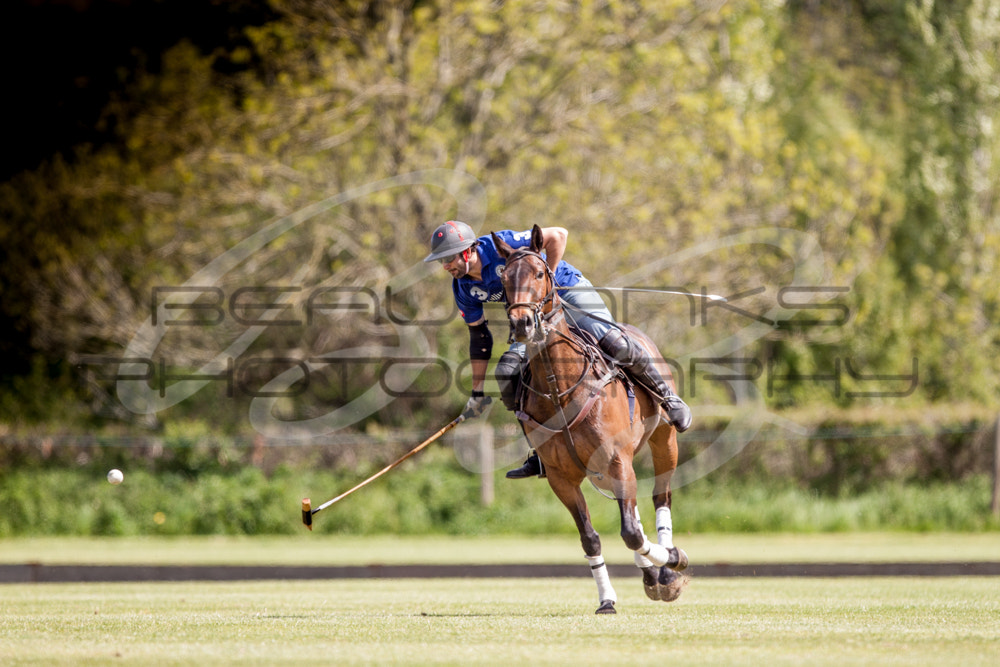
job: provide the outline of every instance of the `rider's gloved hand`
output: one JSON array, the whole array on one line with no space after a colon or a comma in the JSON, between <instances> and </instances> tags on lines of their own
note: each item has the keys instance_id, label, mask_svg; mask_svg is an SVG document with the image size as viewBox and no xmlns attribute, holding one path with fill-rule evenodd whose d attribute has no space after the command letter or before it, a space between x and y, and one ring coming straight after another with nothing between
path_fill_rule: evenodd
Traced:
<instances>
[{"instance_id":1,"label":"rider's gloved hand","mask_svg":"<svg viewBox=\"0 0 1000 667\"><path fill-rule=\"evenodd\" d=\"M480 416L486 412L492 402L492 398L487 396L481 391L474 390L469 399L462 414L466 419Z\"/></svg>"}]
</instances>

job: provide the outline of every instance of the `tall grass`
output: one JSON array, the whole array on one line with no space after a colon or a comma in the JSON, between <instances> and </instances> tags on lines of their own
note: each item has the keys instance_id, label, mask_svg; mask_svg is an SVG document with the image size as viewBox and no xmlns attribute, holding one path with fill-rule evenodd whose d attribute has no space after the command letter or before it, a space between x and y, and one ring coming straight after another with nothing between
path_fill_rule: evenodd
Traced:
<instances>
[{"instance_id":1,"label":"tall grass","mask_svg":"<svg viewBox=\"0 0 1000 667\"><path fill-rule=\"evenodd\" d=\"M350 471L280 466L269 475L252 466L217 467L204 470L125 469L126 483L114 487L104 480L104 469L93 464L75 467L17 468L0 473L0 537L55 535L279 535L300 532L299 505L302 497L312 497L314 507L347 489L379 468L373 465ZM675 530L695 532L819 532L865 530L947 531L1000 531L1000 523L989 513L990 481L985 475L956 483L889 482L857 493L825 494L789 481L715 479L711 476L674 491ZM575 524L543 480L507 481L501 471L495 472L495 501L487 507L480 503L480 478L458 467L449 451L437 450L421 455L325 511L315 525L315 531L363 535L391 533L400 535L575 534ZM618 531L618 506L588 488L586 492L596 528L601 532ZM648 491L641 489L640 511L651 519Z\"/></svg>"},{"instance_id":2,"label":"tall grass","mask_svg":"<svg viewBox=\"0 0 1000 667\"><path fill-rule=\"evenodd\" d=\"M990 513L990 479L986 476L977 476L960 483L931 482L924 484L913 482L889 481L866 491L828 495L786 482L767 484L748 481L714 486L711 481L704 481L685 487L675 495L676 513L696 532L838 532L888 529L914 531L990 531L1000 529L1000 523Z\"/></svg>"}]
</instances>

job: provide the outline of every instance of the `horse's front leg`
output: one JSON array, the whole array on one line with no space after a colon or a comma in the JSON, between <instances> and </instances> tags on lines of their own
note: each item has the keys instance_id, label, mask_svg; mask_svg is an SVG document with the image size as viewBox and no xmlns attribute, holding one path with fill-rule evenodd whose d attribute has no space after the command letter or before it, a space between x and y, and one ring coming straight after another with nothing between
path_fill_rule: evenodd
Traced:
<instances>
[{"instance_id":1,"label":"horse's front leg","mask_svg":"<svg viewBox=\"0 0 1000 667\"><path fill-rule=\"evenodd\" d=\"M551 469L547 478L555 494L571 513L576 523L581 539L582 546L598 589L599 605L596 614L614 614L617 595L611 583L606 564L602 555L599 535L593 527L584 496L579 486L563 479Z\"/></svg>"}]
</instances>

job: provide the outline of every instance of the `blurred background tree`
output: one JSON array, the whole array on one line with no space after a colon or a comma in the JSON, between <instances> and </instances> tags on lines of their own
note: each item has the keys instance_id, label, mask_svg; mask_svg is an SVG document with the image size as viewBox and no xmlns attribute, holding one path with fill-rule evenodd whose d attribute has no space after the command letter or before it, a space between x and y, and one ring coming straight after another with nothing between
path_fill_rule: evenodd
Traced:
<instances>
[{"instance_id":1,"label":"blurred background tree","mask_svg":"<svg viewBox=\"0 0 1000 667\"><path fill-rule=\"evenodd\" d=\"M864 1L560 3L274 0L260 4L234 40L207 46L203 39L181 39L158 52L155 63L136 62L100 115L109 140L73 145L0 184L0 313L4 356L24 360L3 377L5 422L42 420L55 413L27 395L59 395L71 418L129 418L105 382L80 383L79 361L89 354L119 355L150 314L153 287L181 285L214 259L268 225L350 189L429 168L451 169L482 184L486 209L482 230L559 224L571 229L568 257L598 285L681 287L731 295L743 315L721 309L692 327L687 301L635 296L628 318L651 333L667 356L684 361L752 325L754 341L737 355L769 358L790 379L773 406L850 405L853 399L808 379L848 357L866 374L905 374L919 360L920 387L905 400L989 404L997 399L997 253L1000 0L967 0L951 3ZM301 318L304 301L319 288L354 287L384 295L397 275L421 262L431 229L460 212L462 203L433 186L419 185L382 190L321 212L268 244L226 275L220 286L228 296L243 286L296 286L287 307ZM322 318L308 327L269 327L249 350L256 355L304 358L359 346L400 344L383 301L379 313ZM174 366L195 369L247 330L229 311L218 326L175 327L156 350ZM796 309L780 306L779 290L800 280L803 257L810 261L812 283L848 289L825 295L851 313L847 323L795 327ZM434 273L395 295L395 315L447 317L451 310L448 281ZM317 383L311 406L289 408L301 418L343 404L379 378L374 368ZM422 410L453 409L462 393L456 387L442 396L399 402L378 414L382 423L402 424ZM455 317L424 332L436 355L461 360L465 333ZM225 388L216 386L182 408L195 414L221 402ZM259 365L245 383L260 387L273 369ZM711 251L680 253L707 243ZM224 425L246 429L236 416Z\"/></svg>"}]
</instances>

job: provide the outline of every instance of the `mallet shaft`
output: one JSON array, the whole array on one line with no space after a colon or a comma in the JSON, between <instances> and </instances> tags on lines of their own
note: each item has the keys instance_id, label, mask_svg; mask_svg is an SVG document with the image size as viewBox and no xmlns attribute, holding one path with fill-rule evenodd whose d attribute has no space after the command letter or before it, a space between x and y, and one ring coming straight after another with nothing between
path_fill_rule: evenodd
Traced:
<instances>
[{"instance_id":1,"label":"mallet shaft","mask_svg":"<svg viewBox=\"0 0 1000 667\"><path fill-rule=\"evenodd\" d=\"M396 467L435 441L451 429L466 419L466 415L462 414L444 427L398 459L370 477L359 483L350 489L312 509L309 499L303 499L302 506L303 523L311 530L312 526L312 516L338 502Z\"/></svg>"}]
</instances>

